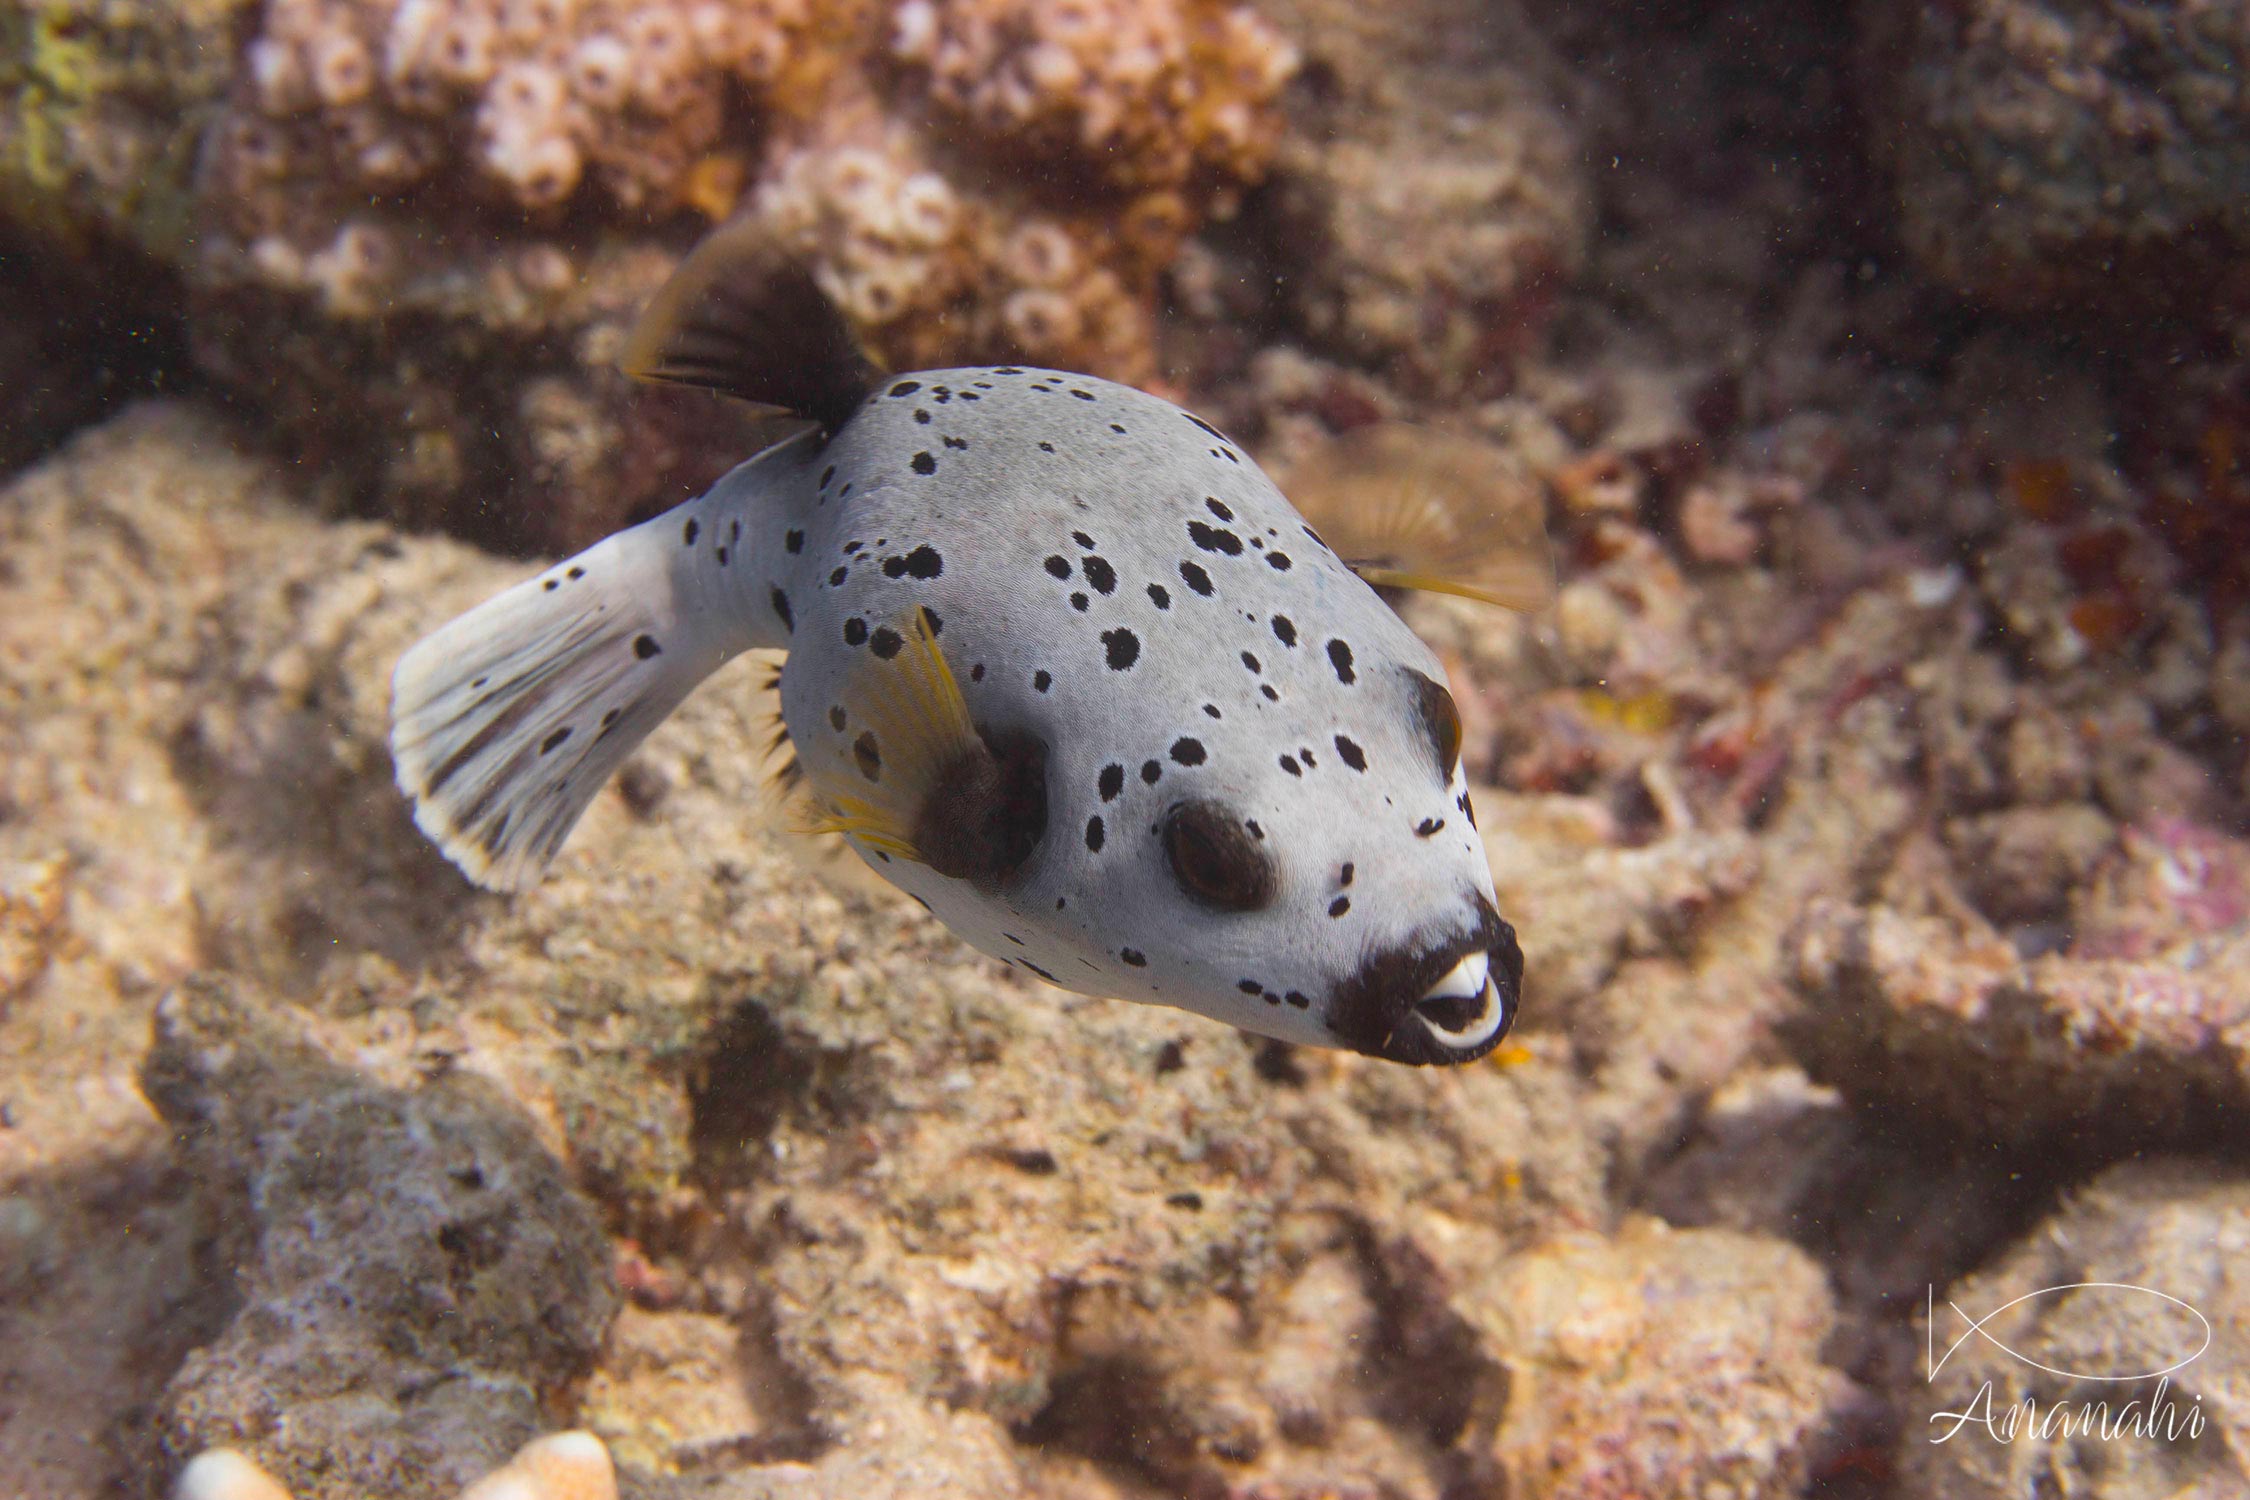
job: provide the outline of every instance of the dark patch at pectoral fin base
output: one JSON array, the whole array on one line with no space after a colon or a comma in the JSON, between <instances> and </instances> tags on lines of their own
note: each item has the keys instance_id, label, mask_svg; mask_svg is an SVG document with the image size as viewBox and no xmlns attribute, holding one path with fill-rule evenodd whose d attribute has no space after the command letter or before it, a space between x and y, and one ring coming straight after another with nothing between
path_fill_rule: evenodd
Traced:
<instances>
[{"instance_id":1,"label":"dark patch at pectoral fin base","mask_svg":"<svg viewBox=\"0 0 2250 1500\"><path fill-rule=\"evenodd\" d=\"M635 324L619 362L625 373L638 379L700 388L805 417L832 431L855 411L882 373L860 345L849 324L801 260L774 243L761 227L741 220L712 232L678 267Z\"/></svg>"},{"instance_id":2,"label":"dark patch at pectoral fin base","mask_svg":"<svg viewBox=\"0 0 2250 1500\"><path fill-rule=\"evenodd\" d=\"M1292 500L1338 556L1371 585L1451 594L1529 613L1546 607L1555 599L1554 565L1544 526L1542 487L1503 451L1479 440L1399 423L1381 423L1345 434L1300 468L1290 487Z\"/></svg>"}]
</instances>

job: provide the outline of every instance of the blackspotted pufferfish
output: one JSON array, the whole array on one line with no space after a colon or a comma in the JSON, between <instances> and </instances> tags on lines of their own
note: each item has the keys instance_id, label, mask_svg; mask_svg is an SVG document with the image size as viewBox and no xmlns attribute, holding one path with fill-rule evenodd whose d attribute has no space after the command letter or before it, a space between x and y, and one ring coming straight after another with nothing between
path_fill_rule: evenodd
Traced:
<instances>
[{"instance_id":1,"label":"blackspotted pufferfish","mask_svg":"<svg viewBox=\"0 0 2250 1500\"><path fill-rule=\"evenodd\" d=\"M1501 917L1460 760L1462 725L1441 664L1370 584L1431 587L1500 603L1537 603L1544 555L1495 543L1401 474L1444 449L1444 438L1396 428L1368 472L1394 503L1359 494L1317 533L1238 443L1168 400L1085 375L1011 365L880 374L810 278L741 231L722 231L687 259L633 331L624 363L630 374L722 392L804 420L698 497L541 572L420 640L394 670L392 744L397 778L424 833L478 885L509 891L533 884L622 759L706 677L748 648L783 648L782 723L813 797L813 819L982 952L1064 989L1185 1008L1260 1035L1418 1064L1461 1064L1491 1052L1516 1016L1524 965L1513 928Z\"/></svg>"}]
</instances>

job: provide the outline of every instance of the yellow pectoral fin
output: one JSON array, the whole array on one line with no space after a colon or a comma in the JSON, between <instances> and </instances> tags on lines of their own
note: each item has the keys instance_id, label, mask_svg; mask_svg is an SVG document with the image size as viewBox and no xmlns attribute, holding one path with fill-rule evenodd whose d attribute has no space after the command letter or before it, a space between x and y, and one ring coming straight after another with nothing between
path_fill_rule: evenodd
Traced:
<instances>
[{"instance_id":1,"label":"yellow pectoral fin","mask_svg":"<svg viewBox=\"0 0 2250 1500\"><path fill-rule=\"evenodd\" d=\"M919 862L928 862L916 839L935 798L966 759L987 754L953 673L939 645L935 616L918 606L870 635L862 661L841 689L842 726L823 753L800 756L815 792L817 808L805 832L843 834L872 849Z\"/></svg>"},{"instance_id":2,"label":"yellow pectoral fin","mask_svg":"<svg viewBox=\"0 0 2250 1500\"><path fill-rule=\"evenodd\" d=\"M1555 597L1554 568L1544 528L1544 495L1538 483L1506 451L1475 438L1398 423L1382 423L1338 437L1292 474L1291 498L1341 559L1370 584L1451 594L1526 612L1545 608Z\"/></svg>"}]
</instances>

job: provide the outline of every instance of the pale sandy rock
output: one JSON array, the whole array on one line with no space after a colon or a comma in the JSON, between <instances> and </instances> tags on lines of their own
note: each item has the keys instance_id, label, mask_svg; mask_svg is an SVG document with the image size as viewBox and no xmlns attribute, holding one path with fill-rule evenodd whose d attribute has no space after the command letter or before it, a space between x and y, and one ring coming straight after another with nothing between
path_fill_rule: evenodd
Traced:
<instances>
[{"instance_id":1,"label":"pale sandy rock","mask_svg":"<svg viewBox=\"0 0 2250 1500\"><path fill-rule=\"evenodd\" d=\"M2100 1500L2238 1494L2250 1487L2250 1316L2237 1270L2250 1247L2250 1188L2234 1170L2197 1162L2156 1160L2115 1166L2084 1187L1986 1267L1937 1291L1928 1330L1935 1377L1915 1389L1896 1448L1900 1495L1915 1500L1997 1500L2049 1484ZM2097 1402L2088 1434L2059 1437L2062 1422L2083 1424ZM1990 1338L1968 1336L1964 1317L1985 1320ZM2150 1374L2177 1365L2163 1381L2098 1378Z\"/></svg>"}]
</instances>

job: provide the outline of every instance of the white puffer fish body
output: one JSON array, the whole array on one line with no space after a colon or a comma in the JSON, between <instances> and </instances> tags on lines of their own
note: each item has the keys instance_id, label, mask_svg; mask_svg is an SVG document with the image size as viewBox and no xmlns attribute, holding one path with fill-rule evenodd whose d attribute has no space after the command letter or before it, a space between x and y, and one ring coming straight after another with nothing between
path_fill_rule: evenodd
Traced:
<instances>
[{"instance_id":1,"label":"white puffer fish body","mask_svg":"<svg viewBox=\"0 0 2250 1500\"><path fill-rule=\"evenodd\" d=\"M1263 1035L1419 1063L1466 1062L1498 1044L1516 1010L1523 960L1499 911L1459 761L1460 725L1437 658L1320 538L1238 445L1169 401L1091 377L1003 365L885 377L809 431L741 465L703 496L601 543L448 625L407 653L394 678L394 758L422 828L480 884L516 889L536 879L614 767L706 674L753 646L787 650L780 693L786 730L829 829L979 950L1066 989L1183 1007Z\"/></svg>"}]
</instances>

